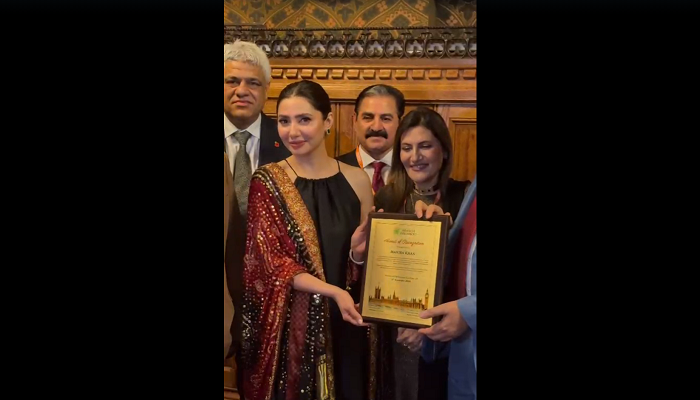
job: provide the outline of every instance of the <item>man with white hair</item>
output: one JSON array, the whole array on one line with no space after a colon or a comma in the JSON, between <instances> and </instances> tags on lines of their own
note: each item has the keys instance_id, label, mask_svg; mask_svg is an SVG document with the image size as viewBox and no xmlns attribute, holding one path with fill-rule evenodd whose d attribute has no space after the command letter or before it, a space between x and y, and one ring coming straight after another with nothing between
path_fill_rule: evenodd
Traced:
<instances>
[{"instance_id":1,"label":"man with white hair","mask_svg":"<svg viewBox=\"0 0 700 400\"><path fill-rule=\"evenodd\" d=\"M241 341L241 318L242 300L243 260L246 243L246 226L249 190L252 173L261 166L282 161L291 155L279 137L276 121L264 115L262 111L265 105L272 77L270 63L265 53L253 43L242 41L224 45L224 152L228 157L233 178L233 192L237 206L231 212L229 231L225 252L225 283L232 298L235 312L231 326L232 341L228 357L238 353ZM237 376L240 383L241 374Z\"/></svg>"},{"instance_id":2,"label":"man with white hair","mask_svg":"<svg viewBox=\"0 0 700 400\"><path fill-rule=\"evenodd\" d=\"M247 211L248 184L252 173L260 166L275 162L279 162L291 155L283 144L278 134L276 122L262 113L271 81L271 66L265 53L253 43L240 41L224 46L224 151L229 155L240 210L245 218ZM243 153L249 156L244 158Z\"/></svg>"}]
</instances>

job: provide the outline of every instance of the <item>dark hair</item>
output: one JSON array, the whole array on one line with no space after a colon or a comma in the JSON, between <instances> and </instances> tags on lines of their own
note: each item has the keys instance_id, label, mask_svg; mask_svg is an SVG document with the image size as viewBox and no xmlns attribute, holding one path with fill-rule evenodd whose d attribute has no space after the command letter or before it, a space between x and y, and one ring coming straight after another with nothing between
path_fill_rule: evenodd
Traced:
<instances>
[{"instance_id":1,"label":"dark hair","mask_svg":"<svg viewBox=\"0 0 700 400\"><path fill-rule=\"evenodd\" d=\"M442 116L433 110L425 107L420 107L406 115L398 128L395 142L389 184L386 189L389 192L387 206L385 211L393 213L401 212L406 201L414 189L415 184L409 176L401 160L402 136L410 130L417 127L423 127L430 131L436 139L440 142L445 158L443 165L439 173L438 187L443 196L445 195L453 168L453 150L452 139L448 128Z\"/></svg>"},{"instance_id":2,"label":"dark hair","mask_svg":"<svg viewBox=\"0 0 700 400\"><path fill-rule=\"evenodd\" d=\"M392 86L377 84L369 87L363 90L358 97L355 104L355 115L359 114L359 109L365 98L377 96L389 96L394 98L398 112L398 118L401 119L405 112L406 101L402 92Z\"/></svg>"},{"instance_id":3,"label":"dark hair","mask_svg":"<svg viewBox=\"0 0 700 400\"><path fill-rule=\"evenodd\" d=\"M306 80L302 80L286 87L280 94L277 105L277 112L279 112L279 105L283 100L295 97L301 97L306 99L314 108L322 113L324 120L327 119L332 110L331 102L329 96L322 86L314 82Z\"/></svg>"}]
</instances>

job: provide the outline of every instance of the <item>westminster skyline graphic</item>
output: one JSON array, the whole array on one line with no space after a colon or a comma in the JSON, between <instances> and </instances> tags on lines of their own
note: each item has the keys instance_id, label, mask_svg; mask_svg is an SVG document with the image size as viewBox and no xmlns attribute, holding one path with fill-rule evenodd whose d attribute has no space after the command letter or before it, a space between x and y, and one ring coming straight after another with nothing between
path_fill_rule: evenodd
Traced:
<instances>
[{"instance_id":1,"label":"westminster skyline graphic","mask_svg":"<svg viewBox=\"0 0 700 400\"><path fill-rule=\"evenodd\" d=\"M427 288L424 299L419 299L415 298L409 299L402 299L396 295L396 290L391 297L385 298L382 294L382 287L376 286L374 296L369 296L369 304L376 304L397 306L401 308L426 311L430 298L430 290Z\"/></svg>"}]
</instances>

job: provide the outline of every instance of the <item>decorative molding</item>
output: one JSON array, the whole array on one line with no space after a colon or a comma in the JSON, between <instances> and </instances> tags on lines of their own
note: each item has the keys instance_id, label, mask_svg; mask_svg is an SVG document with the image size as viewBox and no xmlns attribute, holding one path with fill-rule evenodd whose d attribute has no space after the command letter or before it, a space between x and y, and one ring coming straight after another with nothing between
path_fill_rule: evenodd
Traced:
<instances>
[{"instance_id":1,"label":"decorative molding","mask_svg":"<svg viewBox=\"0 0 700 400\"><path fill-rule=\"evenodd\" d=\"M311 29L299 29L279 30L244 26L224 25L224 44L239 40L256 43L272 59L304 59L311 60L334 59L374 60L389 59L475 59L477 55L477 27L422 27L397 30L393 28L376 28L350 29L344 28L319 30Z\"/></svg>"},{"instance_id":2,"label":"decorative molding","mask_svg":"<svg viewBox=\"0 0 700 400\"><path fill-rule=\"evenodd\" d=\"M429 69L417 68L371 68L341 67L329 68L325 67L317 68L312 67L303 69L295 68L280 68L273 66L272 73L273 79L283 79L294 80L298 79L315 80L323 81L324 80L400 80L415 81L438 80L476 80L476 69L454 68L447 69L441 68L433 68Z\"/></svg>"}]
</instances>

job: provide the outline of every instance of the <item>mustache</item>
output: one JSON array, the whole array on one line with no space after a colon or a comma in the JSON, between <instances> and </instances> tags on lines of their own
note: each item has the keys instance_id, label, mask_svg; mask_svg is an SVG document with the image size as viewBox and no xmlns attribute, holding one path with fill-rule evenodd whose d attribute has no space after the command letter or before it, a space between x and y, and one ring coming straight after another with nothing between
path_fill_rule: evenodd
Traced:
<instances>
[{"instance_id":1,"label":"mustache","mask_svg":"<svg viewBox=\"0 0 700 400\"><path fill-rule=\"evenodd\" d=\"M369 139L375 137L380 137L388 140L388 133L383 129L379 131L375 131L369 128L366 134L366 139Z\"/></svg>"}]
</instances>

